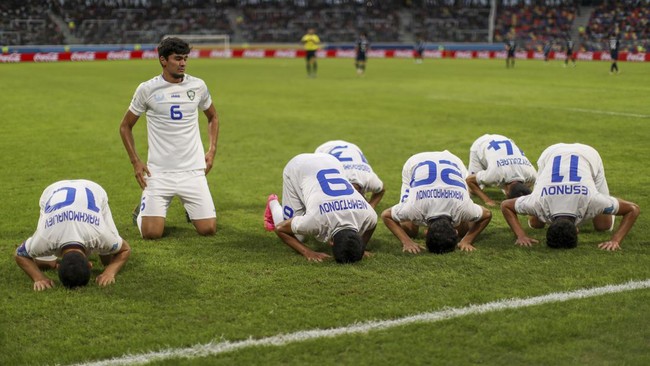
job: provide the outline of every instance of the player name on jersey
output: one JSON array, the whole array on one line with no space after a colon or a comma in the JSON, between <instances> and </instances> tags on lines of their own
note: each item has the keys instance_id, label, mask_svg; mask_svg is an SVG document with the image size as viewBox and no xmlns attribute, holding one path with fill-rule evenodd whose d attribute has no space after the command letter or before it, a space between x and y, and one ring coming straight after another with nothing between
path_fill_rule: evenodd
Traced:
<instances>
[{"instance_id":1,"label":"player name on jersey","mask_svg":"<svg viewBox=\"0 0 650 366\"><path fill-rule=\"evenodd\" d=\"M97 216L92 214L70 210L66 211L52 215L45 222L45 228L48 228L59 223L67 221L74 221L86 223L97 226L101 225L100 224L100 218Z\"/></svg>"},{"instance_id":2,"label":"player name on jersey","mask_svg":"<svg viewBox=\"0 0 650 366\"><path fill-rule=\"evenodd\" d=\"M330 212L348 210L363 210L368 209L368 205L366 201L362 200L354 199L343 199L334 201L326 202L319 205L319 211L321 215L326 214Z\"/></svg>"},{"instance_id":3,"label":"player name on jersey","mask_svg":"<svg viewBox=\"0 0 650 366\"><path fill-rule=\"evenodd\" d=\"M589 187L582 185L576 185L565 184L561 185L557 185L547 186L543 187L541 193L541 197L545 196L558 195L585 195L585 196L589 194Z\"/></svg>"}]
</instances>

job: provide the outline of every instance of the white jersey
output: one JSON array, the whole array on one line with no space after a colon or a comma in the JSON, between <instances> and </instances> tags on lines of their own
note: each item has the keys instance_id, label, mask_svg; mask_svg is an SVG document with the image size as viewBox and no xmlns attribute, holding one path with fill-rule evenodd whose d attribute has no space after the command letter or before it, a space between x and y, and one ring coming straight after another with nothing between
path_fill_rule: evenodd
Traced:
<instances>
[{"instance_id":1,"label":"white jersey","mask_svg":"<svg viewBox=\"0 0 650 366\"><path fill-rule=\"evenodd\" d=\"M581 144L557 144L549 147L541 155L538 161L539 171L538 179L531 195L518 198L515 204L515 209L518 213L536 216L543 222L549 223L557 216L574 216L576 225L585 220L590 219L600 214L617 214L619 206L618 200L610 196L604 173L603 163L598 153L592 147Z\"/></svg>"},{"instance_id":2,"label":"white jersey","mask_svg":"<svg viewBox=\"0 0 650 366\"><path fill-rule=\"evenodd\" d=\"M33 258L54 255L60 255L61 248L65 245L71 243L77 243L83 246L87 254L96 253L104 255L116 253L121 249L122 239L119 235L111 214L106 193L102 187L95 183L87 180L67 180L54 183L45 189L40 199L40 216L37 229L33 236L26 240L24 244L24 253Z\"/></svg>"},{"instance_id":3,"label":"white jersey","mask_svg":"<svg viewBox=\"0 0 650 366\"><path fill-rule=\"evenodd\" d=\"M291 225L292 231L297 234L314 236L318 241L327 242L339 231L345 229L352 229L361 234L375 227L377 222L377 214L360 193L355 190L349 181L345 178L342 164L333 155L316 153L318 154L300 154L289 161L283 170L283 193L282 200L285 219L293 218Z\"/></svg>"},{"instance_id":4,"label":"white jersey","mask_svg":"<svg viewBox=\"0 0 650 366\"><path fill-rule=\"evenodd\" d=\"M369 192L376 193L383 191L383 183L374 172L360 149L357 145L341 140L333 140L323 144L316 149L315 153L324 153L332 155L338 159L343 165L346 176L351 183L360 185L362 194Z\"/></svg>"},{"instance_id":5,"label":"white jersey","mask_svg":"<svg viewBox=\"0 0 650 366\"><path fill-rule=\"evenodd\" d=\"M169 83L160 75L140 84L136 90L129 108L131 112L138 116L146 112L149 148L147 165L151 172L174 172L196 170L202 170L206 168L204 151L200 136L199 121L199 111L206 111L212 103L211 97L204 81L186 74L181 83Z\"/></svg>"},{"instance_id":6,"label":"white jersey","mask_svg":"<svg viewBox=\"0 0 650 366\"><path fill-rule=\"evenodd\" d=\"M477 182L481 185L494 186L503 186L514 181L520 181L526 183L534 183L537 175L535 168L525 156L522 150L517 147L513 140L501 135L491 134L487 134L478 138L472 145L470 149L469 166L468 165L469 174L475 174Z\"/></svg>"},{"instance_id":7,"label":"white jersey","mask_svg":"<svg viewBox=\"0 0 650 366\"><path fill-rule=\"evenodd\" d=\"M414 155L408 159L403 168L402 175L401 201L391 209L393 219L399 222L406 221L411 221L417 225L425 226L429 220L442 216L450 216L455 226L465 221L478 221L482 215L483 209L471 200L465 181L467 171L462 161L447 150L440 152L425 152Z\"/></svg>"}]
</instances>

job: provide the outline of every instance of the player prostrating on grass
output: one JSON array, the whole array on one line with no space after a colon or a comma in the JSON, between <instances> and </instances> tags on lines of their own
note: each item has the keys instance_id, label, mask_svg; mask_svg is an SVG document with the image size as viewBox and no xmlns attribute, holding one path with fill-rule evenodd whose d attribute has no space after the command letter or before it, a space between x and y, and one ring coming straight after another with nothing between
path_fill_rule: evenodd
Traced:
<instances>
[{"instance_id":1,"label":"player prostrating on grass","mask_svg":"<svg viewBox=\"0 0 650 366\"><path fill-rule=\"evenodd\" d=\"M366 198L371 206L375 208L382 198L385 192L383 183L374 172L360 148L356 145L346 141L340 140L332 140L321 145L316 149L315 153L324 153L332 155L338 159L343 165L346 177L352 184L354 188ZM365 196L370 192L370 197Z\"/></svg>"},{"instance_id":2,"label":"player prostrating on grass","mask_svg":"<svg viewBox=\"0 0 650 366\"><path fill-rule=\"evenodd\" d=\"M388 229L401 241L404 252L417 254L423 249L412 240L418 235L419 226L426 226L426 247L431 253L442 254L453 251L457 247L464 251L474 251L473 242L491 220L491 211L472 202L465 181L467 171L462 161L447 150L440 152L425 152L414 155L407 160L402 171L402 185L399 203L383 211L381 216Z\"/></svg>"},{"instance_id":3,"label":"player prostrating on grass","mask_svg":"<svg viewBox=\"0 0 650 366\"><path fill-rule=\"evenodd\" d=\"M531 193L530 187L534 183L536 176L536 171L523 152L512 140L502 135L486 134L475 140L470 149L468 169L470 175L466 179L470 192L475 194L489 206L496 206L496 202L492 199L482 190L481 186L499 186L504 192L508 198L514 198Z\"/></svg>"},{"instance_id":4,"label":"player prostrating on grass","mask_svg":"<svg viewBox=\"0 0 650 366\"><path fill-rule=\"evenodd\" d=\"M303 243L303 237L312 236L317 240L331 245L334 258L338 263L351 263L359 261L363 258L366 246L376 226L377 215L371 206L346 178L343 166L336 158L328 154L315 153L298 155L289 161L283 171L283 182L282 205L279 203L276 194L268 197L264 220L266 230L275 232L283 242L310 261L321 262L331 256L327 254L312 250Z\"/></svg>"},{"instance_id":5,"label":"player prostrating on grass","mask_svg":"<svg viewBox=\"0 0 650 366\"><path fill-rule=\"evenodd\" d=\"M74 288L84 286L89 282L92 266L87 257L92 253L98 253L102 263L105 267L104 271L96 277L96 282L102 287L114 283L117 274L129 258L131 249L128 243L119 235L111 215L106 192L96 183L86 180L66 180L53 183L44 190L39 200L40 215L36 232L16 249L15 258L18 265L34 282L33 289L39 291L54 287L54 281L48 278L40 269L57 269L60 281L67 288ZM62 259L57 264L57 256Z\"/></svg>"},{"instance_id":6,"label":"player prostrating on grass","mask_svg":"<svg viewBox=\"0 0 650 366\"><path fill-rule=\"evenodd\" d=\"M612 231L614 224L614 215L624 216L619 227L609 241L597 245L604 250L620 250L620 244L635 222L640 212L636 204L610 196L601 158L594 148L581 144L568 144L560 143L548 147L541 155L538 161L539 173L534 189L531 195L505 200L501 205L502 212L507 222L516 236L516 245L531 246L539 241L527 236L517 217L518 213L532 216L528 222L530 227L540 229L549 224L546 235L547 245L553 248L573 248L577 246L578 225L587 220L592 220L596 231Z\"/></svg>"},{"instance_id":7,"label":"player prostrating on grass","mask_svg":"<svg viewBox=\"0 0 650 366\"><path fill-rule=\"evenodd\" d=\"M213 235L216 231L216 213L206 176L212 168L216 152L219 126L218 117L205 81L184 73L191 47L180 38L165 38L158 47L159 61L162 67L162 74L140 84L121 123L120 132L125 147L135 171L135 178L143 190L140 203L134 212L142 237L146 239L162 238L168 206L173 197L178 195L199 235ZM136 151L132 129L142 114L146 114L149 150L147 163L142 162ZM199 109L206 115L209 140L208 152L204 152L199 125Z\"/></svg>"}]
</instances>

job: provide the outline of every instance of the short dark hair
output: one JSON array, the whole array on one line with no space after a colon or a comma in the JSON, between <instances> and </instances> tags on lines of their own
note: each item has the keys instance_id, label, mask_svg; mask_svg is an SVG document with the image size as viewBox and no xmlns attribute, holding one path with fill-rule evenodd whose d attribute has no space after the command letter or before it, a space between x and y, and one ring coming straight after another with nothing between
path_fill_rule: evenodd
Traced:
<instances>
[{"instance_id":1,"label":"short dark hair","mask_svg":"<svg viewBox=\"0 0 650 366\"><path fill-rule=\"evenodd\" d=\"M554 219L547 229L546 237L547 245L551 248L560 249L564 248L565 249L576 248L578 241L578 232L572 219L567 217L561 217Z\"/></svg>"},{"instance_id":2,"label":"short dark hair","mask_svg":"<svg viewBox=\"0 0 650 366\"><path fill-rule=\"evenodd\" d=\"M508 199L515 198L528 195L532 193L531 189L525 184L523 182L517 181L511 184L508 195L507 196Z\"/></svg>"},{"instance_id":3,"label":"short dark hair","mask_svg":"<svg viewBox=\"0 0 650 366\"><path fill-rule=\"evenodd\" d=\"M69 251L63 255L58 268L58 275L60 280L65 287L71 289L87 285L90 278L90 270L87 258L81 253L77 251Z\"/></svg>"},{"instance_id":4,"label":"short dark hair","mask_svg":"<svg viewBox=\"0 0 650 366\"><path fill-rule=\"evenodd\" d=\"M360 261L363 258L365 246L361 237L355 230L349 229L343 229L335 234L332 239L333 243L333 249L332 247L334 258L337 263L352 263Z\"/></svg>"},{"instance_id":5,"label":"short dark hair","mask_svg":"<svg viewBox=\"0 0 650 366\"><path fill-rule=\"evenodd\" d=\"M181 55L189 54L191 49L188 43L181 39L176 37L170 37L164 39L159 43L158 48L158 54L166 59L172 54L176 54Z\"/></svg>"},{"instance_id":6,"label":"short dark hair","mask_svg":"<svg viewBox=\"0 0 650 366\"><path fill-rule=\"evenodd\" d=\"M430 253L443 254L455 251L455 249L459 240L457 232L453 225L450 217L442 216L430 220L428 224L428 230L426 234L426 245Z\"/></svg>"}]
</instances>

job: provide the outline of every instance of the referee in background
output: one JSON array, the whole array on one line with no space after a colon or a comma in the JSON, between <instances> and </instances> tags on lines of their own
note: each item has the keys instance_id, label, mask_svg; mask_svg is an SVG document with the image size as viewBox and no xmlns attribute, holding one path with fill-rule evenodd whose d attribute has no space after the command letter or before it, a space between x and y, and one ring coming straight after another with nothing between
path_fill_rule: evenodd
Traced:
<instances>
[{"instance_id":1,"label":"referee in background","mask_svg":"<svg viewBox=\"0 0 650 366\"><path fill-rule=\"evenodd\" d=\"M316 77L317 70L316 53L319 47L320 43L320 39L315 33L314 28L309 28L307 34L304 35L301 40L303 44L306 51L306 63L307 73L310 78Z\"/></svg>"}]
</instances>

